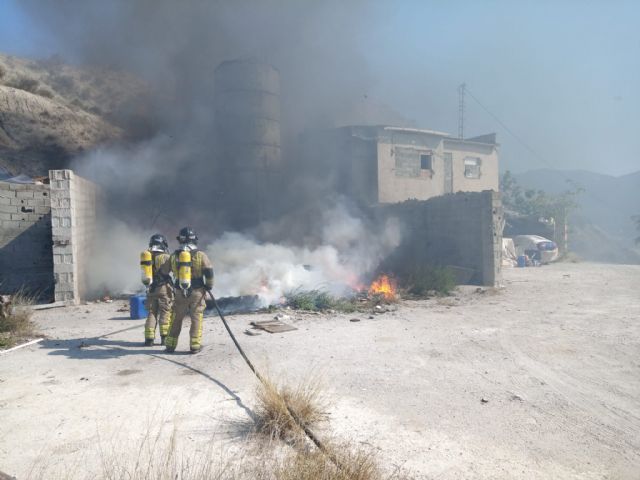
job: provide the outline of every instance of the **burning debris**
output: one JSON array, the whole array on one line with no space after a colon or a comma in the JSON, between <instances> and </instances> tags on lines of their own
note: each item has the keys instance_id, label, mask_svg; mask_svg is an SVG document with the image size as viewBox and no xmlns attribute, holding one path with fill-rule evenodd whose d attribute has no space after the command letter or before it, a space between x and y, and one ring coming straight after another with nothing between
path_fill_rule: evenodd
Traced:
<instances>
[{"instance_id":1,"label":"burning debris","mask_svg":"<svg viewBox=\"0 0 640 480\"><path fill-rule=\"evenodd\" d=\"M397 300L397 282L392 278L384 274L379 276L376 280L374 280L368 290L369 297L379 297L388 302Z\"/></svg>"}]
</instances>

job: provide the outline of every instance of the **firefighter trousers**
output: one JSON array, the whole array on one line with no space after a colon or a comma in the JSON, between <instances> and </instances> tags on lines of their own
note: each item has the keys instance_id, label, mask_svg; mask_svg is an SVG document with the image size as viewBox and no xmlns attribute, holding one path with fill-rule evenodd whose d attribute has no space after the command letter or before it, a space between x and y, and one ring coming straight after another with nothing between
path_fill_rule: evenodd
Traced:
<instances>
[{"instance_id":1,"label":"firefighter trousers","mask_svg":"<svg viewBox=\"0 0 640 480\"><path fill-rule=\"evenodd\" d=\"M148 313L147 319L145 325L145 340L153 340L155 337L155 333L158 322L161 337L165 337L168 333L171 321L172 309L174 298L173 288L168 284L164 284L153 289L147 294L146 305Z\"/></svg>"},{"instance_id":2,"label":"firefighter trousers","mask_svg":"<svg viewBox=\"0 0 640 480\"><path fill-rule=\"evenodd\" d=\"M166 341L166 345L167 349L172 350L176 348L184 317L189 315L191 323L190 328L190 350L199 350L201 347L203 323L203 313L206 306L204 297L206 292L204 288L198 288L191 291L186 297L180 289L176 290L173 312L173 316Z\"/></svg>"}]
</instances>

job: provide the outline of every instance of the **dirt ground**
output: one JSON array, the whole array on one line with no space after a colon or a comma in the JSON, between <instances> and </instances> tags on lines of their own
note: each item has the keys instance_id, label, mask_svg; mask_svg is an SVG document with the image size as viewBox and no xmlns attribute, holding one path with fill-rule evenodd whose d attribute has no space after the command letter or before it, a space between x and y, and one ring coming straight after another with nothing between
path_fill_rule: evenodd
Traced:
<instances>
[{"instance_id":1,"label":"dirt ground","mask_svg":"<svg viewBox=\"0 0 640 480\"><path fill-rule=\"evenodd\" d=\"M415 478L640 479L640 266L559 264L545 267L506 270L503 290L463 288L452 298L400 302L396 311L379 314L294 315L290 322L299 330L277 334L243 335L252 320L270 319L273 315L237 315L228 320L250 358L277 378L284 374L292 381L314 372L322 374L330 402L330 423L319 432L373 448L388 469L401 468ZM161 347L142 348L143 321L129 319L120 302L39 311L35 316L47 341L0 356L0 470L20 478L37 478L42 469L75 478L79 472L100 472L101 464L112 452L135 451L147 431L174 431L182 448L196 455L213 442L228 454L243 444L243 426L249 424L255 404L255 379L237 353L217 317L207 319L204 336L206 348L198 355L188 355L188 332L183 329L178 354L166 355Z\"/></svg>"}]
</instances>

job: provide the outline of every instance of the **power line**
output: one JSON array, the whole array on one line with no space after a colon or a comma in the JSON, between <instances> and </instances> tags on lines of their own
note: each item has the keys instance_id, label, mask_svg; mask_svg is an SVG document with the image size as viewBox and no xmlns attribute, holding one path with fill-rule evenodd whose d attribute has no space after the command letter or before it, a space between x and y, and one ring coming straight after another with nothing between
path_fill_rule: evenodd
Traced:
<instances>
[{"instance_id":1,"label":"power line","mask_svg":"<svg viewBox=\"0 0 640 480\"><path fill-rule=\"evenodd\" d=\"M465 90L474 101L489 115L507 132L514 138L539 161L543 163L548 167L556 171L558 175L564 178L567 183L577 188L579 187L576 183L562 172L556 169L556 166L547 161L544 157L540 155L523 139L512 130L480 101L466 86L464 83ZM605 207L613 210L615 208L610 204L591 191L583 188L583 192L599 202Z\"/></svg>"},{"instance_id":2,"label":"power line","mask_svg":"<svg viewBox=\"0 0 640 480\"><path fill-rule=\"evenodd\" d=\"M473 100L488 114L501 126L521 144L525 148L535 157L546 165L551 168L555 168L555 166L548 162L545 158L541 156L529 145L518 135L512 130L493 113L478 100L476 96L475 97L467 87L466 91Z\"/></svg>"}]
</instances>

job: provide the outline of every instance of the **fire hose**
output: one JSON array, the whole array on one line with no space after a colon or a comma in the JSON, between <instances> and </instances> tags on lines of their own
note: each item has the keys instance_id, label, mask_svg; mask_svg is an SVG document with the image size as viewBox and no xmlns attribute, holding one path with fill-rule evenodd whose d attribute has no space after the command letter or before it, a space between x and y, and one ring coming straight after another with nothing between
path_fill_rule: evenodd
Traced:
<instances>
[{"instance_id":1,"label":"fire hose","mask_svg":"<svg viewBox=\"0 0 640 480\"><path fill-rule=\"evenodd\" d=\"M267 382L250 360L245 353L231 330L215 298L210 290L206 290L209 294L215 308L223 323L226 330L238 351L250 369L265 388L268 388ZM330 452L327 449L311 430L302 422L298 416L283 399L283 403L294 422L316 446L319 450L329 458L335 466L342 469L342 465L338 462L337 458Z\"/></svg>"}]
</instances>

